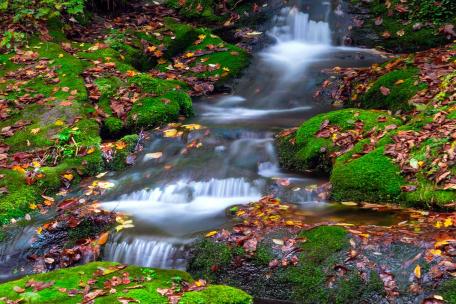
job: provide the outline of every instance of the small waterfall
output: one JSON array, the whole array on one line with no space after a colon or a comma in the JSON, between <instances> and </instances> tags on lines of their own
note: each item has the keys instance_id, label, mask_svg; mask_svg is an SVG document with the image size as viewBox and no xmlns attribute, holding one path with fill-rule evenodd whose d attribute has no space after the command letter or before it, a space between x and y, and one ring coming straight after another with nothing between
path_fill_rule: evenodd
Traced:
<instances>
[{"instance_id":1,"label":"small waterfall","mask_svg":"<svg viewBox=\"0 0 456 304\"><path fill-rule=\"evenodd\" d=\"M104 246L103 257L105 260L148 267L154 267L168 269L185 269L186 263L186 244L183 242L178 240L154 238L137 237L125 236L121 234L118 234Z\"/></svg>"},{"instance_id":2,"label":"small waterfall","mask_svg":"<svg viewBox=\"0 0 456 304\"><path fill-rule=\"evenodd\" d=\"M264 181L260 180L249 182L244 178L213 179L213 178L207 181L193 181L181 180L173 184L149 190L143 190L121 196L117 201L106 202L102 204L104 208L121 211L134 216L138 220L161 231L166 235L181 237L205 230L211 222L215 228L224 216L224 210L230 206L238 204L244 204L260 199Z\"/></svg>"},{"instance_id":3,"label":"small waterfall","mask_svg":"<svg viewBox=\"0 0 456 304\"><path fill-rule=\"evenodd\" d=\"M295 7L292 8L283 8L280 15L276 17L276 26L270 31L270 35L277 39L279 43L289 41L298 41L313 44L331 45L331 33L329 23L325 21L315 21L310 19L310 14L301 12Z\"/></svg>"}]
</instances>

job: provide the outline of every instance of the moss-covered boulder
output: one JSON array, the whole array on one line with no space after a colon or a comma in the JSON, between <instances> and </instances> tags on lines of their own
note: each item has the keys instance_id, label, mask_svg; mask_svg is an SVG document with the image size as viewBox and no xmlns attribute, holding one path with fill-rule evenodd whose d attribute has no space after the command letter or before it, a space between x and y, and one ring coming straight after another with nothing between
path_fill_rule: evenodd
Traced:
<instances>
[{"instance_id":1,"label":"moss-covered boulder","mask_svg":"<svg viewBox=\"0 0 456 304\"><path fill-rule=\"evenodd\" d=\"M296 237L305 240L300 246L301 252L297 254L298 265L278 266L274 263L274 259L279 259L279 265L282 252L277 244L282 239L292 237L289 232L277 231L269 233L258 245L254 254L249 256L242 247L228 245L211 240L204 240L196 245L189 267L189 271L196 276L202 276L214 282L232 285L244 289L256 297L290 301L298 303L362 303L374 297L383 298L383 285L378 275L372 272L367 280L363 279L356 269L347 269L347 273L341 276L336 275L337 271L337 266L344 259L345 253L350 247L348 234L342 227L321 226L310 230L300 232ZM335 279L328 288L328 278Z\"/></svg>"},{"instance_id":2,"label":"moss-covered boulder","mask_svg":"<svg viewBox=\"0 0 456 304\"><path fill-rule=\"evenodd\" d=\"M394 70L380 77L371 83L364 95L363 93L359 99L354 99L352 95L351 103L352 103L362 108L373 109L380 109L389 110L394 112L399 110L406 111L413 110L415 105L409 102L412 97L416 95L420 91L426 89L427 85L421 82L418 77L419 71L416 67L405 66L404 68Z\"/></svg>"},{"instance_id":3,"label":"moss-covered boulder","mask_svg":"<svg viewBox=\"0 0 456 304\"><path fill-rule=\"evenodd\" d=\"M454 24L456 21L456 6L452 0L440 1L437 6L433 0L414 0L406 2L397 0L387 1L376 0L372 1L363 1L353 0L348 3L352 11L357 15L354 19L356 20L350 35L355 44L371 47L382 47L386 49L398 52L408 52L420 50L442 45L451 41L452 35L441 29L446 25Z\"/></svg>"},{"instance_id":4,"label":"moss-covered boulder","mask_svg":"<svg viewBox=\"0 0 456 304\"><path fill-rule=\"evenodd\" d=\"M182 292L181 283L185 281L191 285L194 281L188 273L182 271L153 269L135 266L122 266L118 263L106 262L96 262L82 266L54 271L47 273L27 276L18 280L0 284L0 303L22 299L27 302L34 303L55 303L59 302L70 303L79 303L90 300L96 303L108 303L117 302L127 298L129 302L164 304L169 303L167 296L161 295L176 287L176 294L183 295L178 303L185 304L215 303L226 304L249 304L253 302L251 297L241 290L226 286L210 285L200 288L195 288L195 291Z\"/></svg>"},{"instance_id":5,"label":"moss-covered boulder","mask_svg":"<svg viewBox=\"0 0 456 304\"><path fill-rule=\"evenodd\" d=\"M279 159L281 166L293 171L302 172L313 172L319 174L329 174L331 170L335 158L351 150L355 144L373 132L381 132L386 127L399 126L402 122L398 119L393 117L384 111L353 109L345 109L317 115L304 122L295 132L287 133L278 136L276 140L278 147Z\"/></svg>"}]
</instances>

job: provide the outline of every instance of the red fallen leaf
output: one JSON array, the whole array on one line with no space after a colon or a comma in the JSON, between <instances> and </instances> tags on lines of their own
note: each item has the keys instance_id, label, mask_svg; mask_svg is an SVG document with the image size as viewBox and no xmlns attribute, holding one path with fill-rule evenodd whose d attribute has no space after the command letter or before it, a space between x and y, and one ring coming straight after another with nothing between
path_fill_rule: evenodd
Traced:
<instances>
[{"instance_id":1,"label":"red fallen leaf","mask_svg":"<svg viewBox=\"0 0 456 304\"><path fill-rule=\"evenodd\" d=\"M380 91L384 96L388 96L390 93L390 89L386 87L382 86L380 87Z\"/></svg>"},{"instance_id":2,"label":"red fallen leaf","mask_svg":"<svg viewBox=\"0 0 456 304\"><path fill-rule=\"evenodd\" d=\"M66 199L60 203L58 204L57 209L59 211L68 209L73 207L79 204L79 203L78 199L74 198L69 198L71 199Z\"/></svg>"}]
</instances>

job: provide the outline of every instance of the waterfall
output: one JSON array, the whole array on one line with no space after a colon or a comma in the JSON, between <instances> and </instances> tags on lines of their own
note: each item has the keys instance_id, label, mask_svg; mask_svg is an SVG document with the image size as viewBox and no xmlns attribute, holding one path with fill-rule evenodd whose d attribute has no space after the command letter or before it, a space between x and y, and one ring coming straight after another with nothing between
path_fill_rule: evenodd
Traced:
<instances>
[{"instance_id":1,"label":"waterfall","mask_svg":"<svg viewBox=\"0 0 456 304\"><path fill-rule=\"evenodd\" d=\"M331 45L331 33L329 23L324 21L315 21L310 19L310 14L301 12L295 7L292 8L283 8L280 15L276 17L276 26L270 31L270 35L277 39L278 43L290 41L297 41L312 44L316 44Z\"/></svg>"},{"instance_id":2,"label":"waterfall","mask_svg":"<svg viewBox=\"0 0 456 304\"><path fill-rule=\"evenodd\" d=\"M122 234L118 234L106 244L103 251L105 260L148 267L154 267L168 269L185 269L186 263L186 244L178 240L173 240L156 238L123 236Z\"/></svg>"},{"instance_id":3,"label":"waterfall","mask_svg":"<svg viewBox=\"0 0 456 304\"><path fill-rule=\"evenodd\" d=\"M115 210L134 215L136 219L150 226L160 230L167 235L182 237L203 230L207 223L203 220L214 221L214 228L224 214L224 210L230 206L238 204L245 204L260 199L263 181L248 182L245 178L237 178L217 179L213 178L207 181L195 181L181 180L163 187L159 187L149 190L143 190L120 196L119 200L101 203L103 207L110 210Z\"/></svg>"}]
</instances>

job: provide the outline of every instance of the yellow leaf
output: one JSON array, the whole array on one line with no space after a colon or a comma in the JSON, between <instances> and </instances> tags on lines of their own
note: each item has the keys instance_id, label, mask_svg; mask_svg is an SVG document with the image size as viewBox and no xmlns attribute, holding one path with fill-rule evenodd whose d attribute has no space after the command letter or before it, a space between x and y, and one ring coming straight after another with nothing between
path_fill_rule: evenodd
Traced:
<instances>
[{"instance_id":1,"label":"yellow leaf","mask_svg":"<svg viewBox=\"0 0 456 304\"><path fill-rule=\"evenodd\" d=\"M109 235L109 233L107 232L103 233L102 233L98 239L97 242L98 245L103 245L107 242Z\"/></svg>"},{"instance_id":2,"label":"yellow leaf","mask_svg":"<svg viewBox=\"0 0 456 304\"><path fill-rule=\"evenodd\" d=\"M369 238L370 235L369 234L365 234L361 233L363 234L359 234L359 236L367 238Z\"/></svg>"},{"instance_id":3,"label":"yellow leaf","mask_svg":"<svg viewBox=\"0 0 456 304\"><path fill-rule=\"evenodd\" d=\"M178 135L178 131L175 129L167 129L169 130L165 130L164 133L164 137L177 137Z\"/></svg>"},{"instance_id":4,"label":"yellow leaf","mask_svg":"<svg viewBox=\"0 0 456 304\"><path fill-rule=\"evenodd\" d=\"M35 210L37 207L37 205L33 203L29 205L29 207L31 210Z\"/></svg>"},{"instance_id":5,"label":"yellow leaf","mask_svg":"<svg viewBox=\"0 0 456 304\"><path fill-rule=\"evenodd\" d=\"M91 154L95 152L95 148L94 147L91 147L87 150L87 154Z\"/></svg>"},{"instance_id":6,"label":"yellow leaf","mask_svg":"<svg viewBox=\"0 0 456 304\"><path fill-rule=\"evenodd\" d=\"M433 225L437 228L441 228L442 224L440 221L438 221Z\"/></svg>"},{"instance_id":7,"label":"yellow leaf","mask_svg":"<svg viewBox=\"0 0 456 304\"><path fill-rule=\"evenodd\" d=\"M64 124L65 123L61 120L56 120L54 124L57 126L63 126Z\"/></svg>"},{"instance_id":8,"label":"yellow leaf","mask_svg":"<svg viewBox=\"0 0 456 304\"><path fill-rule=\"evenodd\" d=\"M197 37L201 40L202 40L206 38L206 35L202 34L201 34Z\"/></svg>"},{"instance_id":9,"label":"yellow leaf","mask_svg":"<svg viewBox=\"0 0 456 304\"><path fill-rule=\"evenodd\" d=\"M23 174L25 174L25 171L23 167L22 169L22 167L18 165L14 165L12 168L12 170L19 172Z\"/></svg>"},{"instance_id":10,"label":"yellow leaf","mask_svg":"<svg viewBox=\"0 0 456 304\"><path fill-rule=\"evenodd\" d=\"M194 56L194 53L190 52L189 52L184 55L186 58L190 58Z\"/></svg>"},{"instance_id":11,"label":"yellow leaf","mask_svg":"<svg viewBox=\"0 0 456 304\"><path fill-rule=\"evenodd\" d=\"M198 124L185 124L187 125L182 125L182 127L187 129L190 130L198 130L202 128L202 126Z\"/></svg>"},{"instance_id":12,"label":"yellow leaf","mask_svg":"<svg viewBox=\"0 0 456 304\"><path fill-rule=\"evenodd\" d=\"M58 56L59 58L63 58L64 56L61 52Z\"/></svg>"},{"instance_id":13,"label":"yellow leaf","mask_svg":"<svg viewBox=\"0 0 456 304\"><path fill-rule=\"evenodd\" d=\"M32 163L35 168L40 168L41 166L41 164L39 162L35 161L32 162Z\"/></svg>"},{"instance_id":14,"label":"yellow leaf","mask_svg":"<svg viewBox=\"0 0 456 304\"><path fill-rule=\"evenodd\" d=\"M126 144L124 141L117 141L115 145L117 150L121 150L125 149L127 145Z\"/></svg>"},{"instance_id":15,"label":"yellow leaf","mask_svg":"<svg viewBox=\"0 0 456 304\"><path fill-rule=\"evenodd\" d=\"M126 73L128 77L132 77L136 75L137 73L136 72L132 70L128 70Z\"/></svg>"},{"instance_id":16,"label":"yellow leaf","mask_svg":"<svg viewBox=\"0 0 456 304\"><path fill-rule=\"evenodd\" d=\"M40 130L40 128L33 128L35 129L31 129L30 133L36 135Z\"/></svg>"},{"instance_id":17,"label":"yellow leaf","mask_svg":"<svg viewBox=\"0 0 456 304\"><path fill-rule=\"evenodd\" d=\"M227 67L223 67L223 71L228 72L231 70Z\"/></svg>"},{"instance_id":18,"label":"yellow leaf","mask_svg":"<svg viewBox=\"0 0 456 304\"><path fill-rule=\"evenodd\" d=\"M36 231L38 233L36 234L41 234L43 230L43 228L42 227L38 227Z\"/></svg>"},{"instance_id":19,"label":"yellow leaf","mask_svg":"<svg viewBox=\"0 0 456 304\"><path fill-rule=\"evenodd\" d=\"M453 225L452 219L450 218L446 218L448 219L445 219L444 223L444 227L448 227Z\"/></svg>"},{"instance_id":20,"label":"yellow leaf","mask_svg":"<svg viewBox=\"0 0 456 304\"><path fill-rule=\"evenodd\" d=\"M414 270L414 275L415 273L416 278L419 278L417 279L421 278L421 269L420 265L417 265Z\"/></svg>"},{"instance_id":21,"label":"yellow leaf","mask_svg":"<svg viewBox=\"0 0 456 304\"><path fill-rule=\"evenodd\" d=\"M69 181L72 181L74 177L73 174L69 173L67 173L63 175L63 179L64 178Z\"/></svg>"},{"instance_id":22,"label":"yellow leaf","mask_svg":"<svg viewBox=\"0 0 456 304\"><path fill-rule=\"evenodd\" d=\"M395 84L396 85L398 85L404 83L404 80L402 79L400 79L396 81Z\"/></svg>"},{"instance_id":23,"label":"yellow leaf","mask_svg":"<svg viewBox=\"0 0 456 304\"><path fill-rule=\"evenodd\" d=\"M441 256L442 251L438 249L432 249L428 251L433 255L437 256Z\"/></svg>"},{"instance_id":24,"label":"yellow leaf","mask_svg":"<svg viewBox=\"0 0 456 304\"><path fill-rule=\"evenodd\" d=\"M205 237L211 237L217 234L217 231L215 230L213 231L211 231L206 234Z\"/></svg>"}]
</instances>

